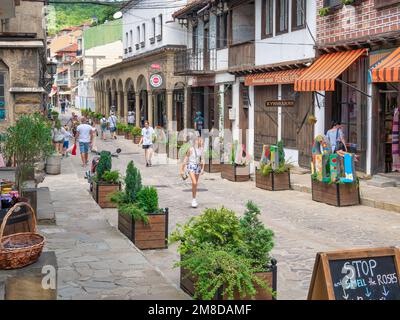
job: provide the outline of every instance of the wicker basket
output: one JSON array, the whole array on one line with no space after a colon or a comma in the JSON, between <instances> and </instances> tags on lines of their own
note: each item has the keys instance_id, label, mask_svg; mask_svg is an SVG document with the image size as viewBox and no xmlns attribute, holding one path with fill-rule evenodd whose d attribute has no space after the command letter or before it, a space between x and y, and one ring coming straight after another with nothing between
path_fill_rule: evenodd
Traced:
<instances>
[{"instance_id":1,"label":"wicker basket","mask_svg":"<svg viewBox=\"0 0 400 320\"><path fill-rule=\"evenodd\" d=\"M21 202L13 206L8 212L4 218L0 230L0 269L17 269L32 264L38 260L42 252L45 240L44 237L37 233L35 213L32 207L27 203ZM25 205L30 210L32 217L32 232L18 233L3 237L4 230L6 226L8 218L13 214L16 209Z\"/></svg>"}]
</instances>

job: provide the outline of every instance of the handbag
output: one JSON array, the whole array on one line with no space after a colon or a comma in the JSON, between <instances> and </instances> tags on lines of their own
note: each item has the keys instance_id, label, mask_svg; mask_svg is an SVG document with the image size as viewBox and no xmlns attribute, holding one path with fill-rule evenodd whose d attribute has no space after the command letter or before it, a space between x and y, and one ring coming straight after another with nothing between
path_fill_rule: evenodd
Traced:
<instances>
[{"instance_id":1,"label":"handbag","mask_svg":"<svg viewBox=\"0 0 400 320\"><path fill-rule=\"evenodd\" d=\"M341 142L343 141L338 140L339 134L339 129L337 129L336 137L336 141L335 152L340 151L346 151L346 149L343 143Z\"/></svg>"},{"instance_id":2,"label":"handbag","mask_svg":"<svg viewBox=\"0 0 400 320\"><path fill-rule=\"evenodd\" d=\"M76 143L75 143L72 148L72 150L71 154L74 156L76 156L77 152L75 151L77 151L77 147Z\"/></svg>"}]
</instances>

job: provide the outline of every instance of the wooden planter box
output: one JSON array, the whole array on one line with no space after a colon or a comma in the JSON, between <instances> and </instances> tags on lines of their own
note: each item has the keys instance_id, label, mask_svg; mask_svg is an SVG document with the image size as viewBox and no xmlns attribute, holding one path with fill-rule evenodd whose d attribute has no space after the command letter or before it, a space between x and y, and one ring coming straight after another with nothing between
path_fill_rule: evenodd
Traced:
<instances>
[{"instance_id":1,"label":"wooden planter box","mask_svg":"<svg viewBox=\"0 0 400 320\"><path fill-rule=\"evenodd\" d=\"M222 164L220 165L221 171L221 177L230 181L237 182L242 182L249 181L250 179L250 167L251 166L247 165L243 167L230 164Z\"/></svg>"},{"instance_id":2,"label":"wooden planter box","mask_svg":"<svg viewBox=\"0 0 400 320\"><path fill-rule=\"evenodd\" d=\"M141 136L135 136L131 139L133 139L134 144L139 144L140 140L141 140Z\"/></svg>"},{"instance_id":3,"label":"wooden planter box","mask_svg":"<svg viewBox=\"0 0 400 320\"><path fill-rule=\"evenodd\" d=\"M195 293L195 289L196 277L192 276L189 271L181 267L180 272L180 288L189 295L193 297ZM270 271L257 273L257 276L266 281L275 293L277 290L277 268L276 264L271 267ZM256 285L257 293L254 299L257 300L275 300L275 298L265 290ZM228 300L227 297L222 295L223 289L221 288L212 300ZM234 299L236 300L250 300L250 297L246 297L241 299L238 292L234 292Z\"/></svg>"},{"instance_id":4,"label":"wooden planter box","mask_svg":"<svg viewBox=\"0 0 400 320\"><path fill-rule=\"evenodd\" d=\"M271 173L267 176L265 176L261 174L260 170L256 170L256 187L259 188L271 191L291 190L290 173L290 171L278 174L273 172Z\"/></svg>"},{"instance_id":5,"label":"wooden planter box","mask_svg":"<svg viewBox=\"0 0 400 320\"><path fill-rule=\"evenodd\" d=\"M211 160L213 159L208 159L210 160L205 163L205 172L212 173L218 173L222 171L222 168L223 164L221 163L216 163L218 162Z\"/></svg>"},{"instance_id":6,"label":"wooden planter box","mask_svg":"<svg viewBox=\"0 0 400 320\"><path fill-rule=\"evenodd\" d=\"M126 132L124 133L125 139L130 140L134 139L133 138L132 133L130 132Z\"/></svg>"},{"instance_id":7,"label":"wooden planter box","mask_svg":"<svg viewBox=\"0 0 400 320\"><path fill-rule=\"evenodd\" d=\"M325 203L331 205L340 207L345 206L360 205L360 193L358 184L356 182L352 183L348 183L340 184L333 183L331 184L322 182L312 179L312 200Z\"/></svg>"},{"instance_id":8,"label":"wooden planter box","mask_svg":"<svg viewBox=\"0 0 400 320\"><path fill-rule=\"evenodd\" d=\"M97 182L93 182L93 197L94 199L98 204L101 208L116 208L118 204L111 202L110 197L112 194L122 189L120 184L114 185L116 184L107 184L103 183L99 184Z\"/></svg>"},{"instance_id":9,"label":"wooden planter box","mask_svg":"<svg viewBox=\"0 0 400 320\"><path fill-rule=\"evenodd\" d=\"M135 221L132 216L118 212L118 229L140 249L142 250L153 249L163 249L168 248L168 207L160 213L149 215L149 222L146 226L142 221Z\"/></svg>"}]
</instances>

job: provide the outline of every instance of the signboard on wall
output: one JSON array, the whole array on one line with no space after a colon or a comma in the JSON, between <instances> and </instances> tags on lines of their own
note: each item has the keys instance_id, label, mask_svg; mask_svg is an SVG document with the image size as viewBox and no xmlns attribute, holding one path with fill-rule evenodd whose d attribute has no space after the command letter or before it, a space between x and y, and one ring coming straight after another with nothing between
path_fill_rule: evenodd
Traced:
<instances>
[{"instance_id":1,"label":"signboard on wall","mask_svg":"<svg viewBox=\"0 0 400 320\"><path fill-rule=\"evenodd\" d=\"M162 87L164 80L162 75L157 73L158 74L153 74L150 76L150 80L149 80L151 87L155 89L160 89L158 88Z\"/></svg>"},{"instance_id":2,"label":"signboard on wall","mask_svg":"<svg viewBox=\"0 0 400 320\"><path fill-rule=\"evenodd\" d=\"M265 102L265 106L268 107L292 107L295 105L295 101L293 100L268 100Z\"/></svg>"},{"instance_id":3,"label":"signboard on wall","mask_svg":"<svg viewBox=\"0 0 400 320\"><path fill-rule=\"evenodd\" d=\"M347 250L323 253L318 253L316 259L309 292L308 297L309 300L400 300L399 266L400 262L400 252L398 248L387 248Z\"/></svg>"}]
</instances>

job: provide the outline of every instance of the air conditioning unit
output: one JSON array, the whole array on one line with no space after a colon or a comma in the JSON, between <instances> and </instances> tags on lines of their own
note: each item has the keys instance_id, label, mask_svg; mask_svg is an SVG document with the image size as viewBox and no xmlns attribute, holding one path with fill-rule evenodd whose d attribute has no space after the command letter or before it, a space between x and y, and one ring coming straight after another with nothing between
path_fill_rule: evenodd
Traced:
<instances>
[{"instance_id":1,"label":"air conditioning unit","mask_svg":"<svg viewBox=\"0 0 400 320\"><path fill-rule=\"evenodd\" d=\"M229 120L235 120L236 118L236 113L234 108L230 108L229 111Z\"/></svg>"}]
</instances>

